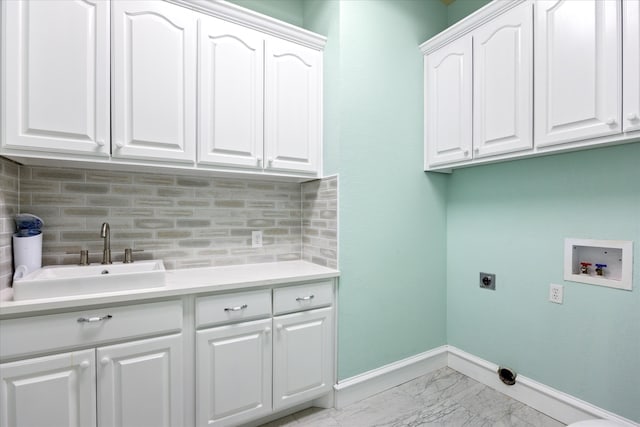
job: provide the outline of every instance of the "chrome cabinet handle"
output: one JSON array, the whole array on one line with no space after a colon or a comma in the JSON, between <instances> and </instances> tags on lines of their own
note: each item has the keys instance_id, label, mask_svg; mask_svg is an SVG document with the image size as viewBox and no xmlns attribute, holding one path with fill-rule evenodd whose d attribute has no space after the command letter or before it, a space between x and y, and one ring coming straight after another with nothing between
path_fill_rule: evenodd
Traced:
<instances>
[{"instance_id":1,"label":"chrome cabinet handle","mask_svg":"<svg viewBox=\"0 0 640 427\"><path fill-rule=\"evenodd\" d=\"M79 323L93 323L98 322L110 319L114 316L110 315L104 315L106 316L86 317L82 317L77 319L78 324Z\"/></svg>"},{"instance_id":2,"label":"chrome cabinet handle","mask_svg":"<svg viewBox=\"0 0 640 427\"><path fill-rule=\"evenodd\" d=\"M308 301L313 299L314 297L314 295L312 294L304 297L298 297L297 296L296 301L300 302L303 301Z\"/></svg>"},{"instance_id":3,"label":"chrome cabinet handle","mask_svg":"<svg viewBox=\"0 0 640 427\"><path fill-rule=\"evenodd\" d=\"M224 311L227 312L233 312L242 310L247 308L249 306L246 304L242 304L244 305L234 307L230 307L224 308Z\"/></svg>"}]
</instances>

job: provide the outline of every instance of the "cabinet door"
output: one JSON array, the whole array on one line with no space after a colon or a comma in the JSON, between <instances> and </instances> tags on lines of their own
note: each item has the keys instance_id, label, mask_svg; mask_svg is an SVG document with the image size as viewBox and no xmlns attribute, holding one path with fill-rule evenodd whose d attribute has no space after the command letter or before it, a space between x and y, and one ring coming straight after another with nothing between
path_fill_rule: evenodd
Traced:
<instances>
[{"instance_id":1,"label":"cabinet door","mask_svg":"<svg viewBox=\"0 0 640 427\"><path fill-rule=\"evenodd\" d=\"M115 1L113 5L113 122L114 129L113 156L121 158L156 159L189 162L195 162L197 27L197 16L192 10L164 2L150 1Z\"/></svg>"},{"instance_id":2,"label":"cabinet door","mask_svg":"<svg viewBox=\"0 0 640 427\"><path fill-rule=\"evenodd\" d=\"M468 37L463 37L426 56L425 61L425 167L447 164L471 159L472 135L472 39Z\"/></svg>"},{"instance_id":3,"label":"cabinet door","mask_svg":"<svg viewBox=\"0 0 640 427\"><path fill-rule=\"evenodd\" d=\"M274 361L273 365L274 397L273 402L274 410L278 410L316 397L331 390L334 380L333 312L332 307L314 310L274 317L275 330L274 343Z\"/></svg>"},{"instance_id":4,"label":"cabinet door","mask_svg":"<svg viewBox=\"0 0 640 427\"><path fill-rule=\"evenodd\" d=\"M532 148L533 135L532 96L532 62L533 52L532 29L532 4L525 3L485 24L473 34L474 78L473 138L474 158L507 153Z\"/></svg>"},{"instance_id":5,"label":"cabinet door","mask_svg":"<svg viewBox=\"0 0 640 427\"><path fill-rule=\"evenodd\" d=\"M272 170L294 171L313 173L317 172L320 157L321 129L322 52L308 48L283 40L269 38L266 40L265 55L265 156L267 161L266 168Z\"/></svg>"},{"instance_id":6,"label":"cabinet door","mask_svg":"<svg viewBox=\"0 0 640 427\"><path fill-rule=\"evenodd\" d=\"M75 1L52 1L2 1L3 15L3 37L5 41L5 53L3 69L4 79L2 90L4 100L3 111L3 145L8 148L53 152L62 152L104 157L109 155L109 29L109 2L95 0Z\"/></svg>"},{"instance_id":7,"label":"cabinet door","mask_svg":"<svg viewBox=\"0 0 640 427\"><path fill-rule=\"evenodd\" d=\"M96 426L95 373L95 350L80 351L24 360L8 363L0 364L0 427L33 427L37 426L66 427Z\"/></svg>"},{"instance_id":8,"label":"cabinet door","mask_svg":"<svg viewBox=\"0 0 640 427\"><path fill-rule=\"evenodd\" d=\"M271 373L271 319L235 324L197 331L196 382L196 409L198 426L217 425L237 425L243 422L260 417L271 412L271 392L272 388Z\"/></svg>"},{"instance_id":9,"label":"cabinet door","mask_svg":"<svg viewBox=\"0 0 640 427\"><path fill-rule=\"evenodd\" d=\"M619 0L611 1L589 0L578 1L568 0L541 0L536 2L535 45L535 144L540 147L613 134L621 132L621 59L620 4Z\"/></svg>"},{"instance_id":10,"label":"cabinet door","mask_svg":"<svg viewBox=\"0 0 640 427\"><path fill-rule=\"evenodd\" d=\"M103 427L163 427L183 425L183 399L182 336L174 335L97 348L98 370L98 426Z\"/></svg>"},{"instance_id":11,"label":"cabinet door","mask_svg":"<svg viewBox=\"0 0 640 427\"><path fill-rule=\"evenodd\" d=\"M199 124L198 163L226 166L238 166L262 169L263 144L263 77L264 35L251 29L215 18L203 16L200 21L199 34Z\"/></svg>"},{"instance_id":12,"label":"cabinet door","mask_svg":"<svg viewBox=\"0 0 640 427\"><path fill-rule=\"evenodd\" d=\"M624 91L623 94L623 128L624 132L640 130L640 1L636 0L623 0L623 82Z\"/></svg>"}]
</instances>

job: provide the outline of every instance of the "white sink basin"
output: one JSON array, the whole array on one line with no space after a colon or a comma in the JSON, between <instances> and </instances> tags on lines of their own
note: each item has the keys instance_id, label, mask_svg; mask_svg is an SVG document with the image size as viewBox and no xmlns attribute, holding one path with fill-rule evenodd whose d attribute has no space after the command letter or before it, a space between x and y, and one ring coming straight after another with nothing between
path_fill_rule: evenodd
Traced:
<instances>
[{"instance_id":1,"label":"white sink basin","mask_svg":"<svg viewBox=\"0 0 640 427\"><path fill-rule=\"evenodd\" d=\"M143 289L161 287L165 286L165 269L162 260L153 260L149 261L138 261L128 264L116 263L109 265L70 266L50 266L39 269L20 278L14 278L14 300L20 300L70 296Z\"/></svg>"}]
</instances>

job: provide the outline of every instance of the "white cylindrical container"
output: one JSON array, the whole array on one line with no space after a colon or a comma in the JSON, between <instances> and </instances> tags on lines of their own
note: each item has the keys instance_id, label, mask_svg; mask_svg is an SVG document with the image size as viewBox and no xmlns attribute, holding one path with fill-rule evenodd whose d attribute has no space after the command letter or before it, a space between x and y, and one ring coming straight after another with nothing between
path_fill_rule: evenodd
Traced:
<instances>
[{"instance_id":1,"label":"white cylindrical container","mask_svg":"<svg viewBox=\"0 0 640 427\"><path fill-rule=\"evenodd\" d=\"M14 265L16 268L21 265L23 265L27 267L29 273L42 267L42 233L37 235L21 237L13 234L13 253Z\"/></svg>"}]
</instances>

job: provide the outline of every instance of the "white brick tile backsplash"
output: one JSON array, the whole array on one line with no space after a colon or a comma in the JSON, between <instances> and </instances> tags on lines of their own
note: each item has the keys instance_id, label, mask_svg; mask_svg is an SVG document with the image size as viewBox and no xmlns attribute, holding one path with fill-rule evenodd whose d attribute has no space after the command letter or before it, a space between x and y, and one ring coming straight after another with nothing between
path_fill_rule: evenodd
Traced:
<instances>
[{"instance_id":1,"label":"white brick tile backsplash","mask_svg":"<svg viewBox=\"0 0 640 427\"><path fill-rule=\"evenodd\" d=\"M13 268L11 256L11 235L14 231L13 217L18 211L36 214L44 219L43 265L76 263L79 257L66 252L89 248L91 262L100 262L102 243L99 233L101 222L110 222L113 259L121 262L124 248L131 247L145 250L136 254L138 259L163 259L167 269L229 265L302 259L337 268L337 199L338 177L332 177L300 184L224 178L211 178L24 166L0 157L0 266L0 289L10 285ZM251 230L263 230L263 248L251 249Z\"/></svg>"},{"instance_id":2,"label":"white brick tile backsplash","mask_svg":"<svg viewBox=\"0 0 640 427\"><path fill-rule=\"evenodd\" d=\"M0 157L0 246L0 290L10 286L12 282L13 265L12 248L12 235L15 230L15 223L13 219L15 215L19 210L19 189L20 167L18 164Z\"/></svg>"},{"instance_id":3,"label":"white brick tile backsplash","mask_svg":"<svg viewBox=\"0 0 640 427\"><path fill-rule=\"evenodd\" d=\"M303 247L302 256L304 260L333 268L338 268L337 220L338 190L338 176L302 183L303 217L302 221Z\"/></svg>"}]
</instances>

